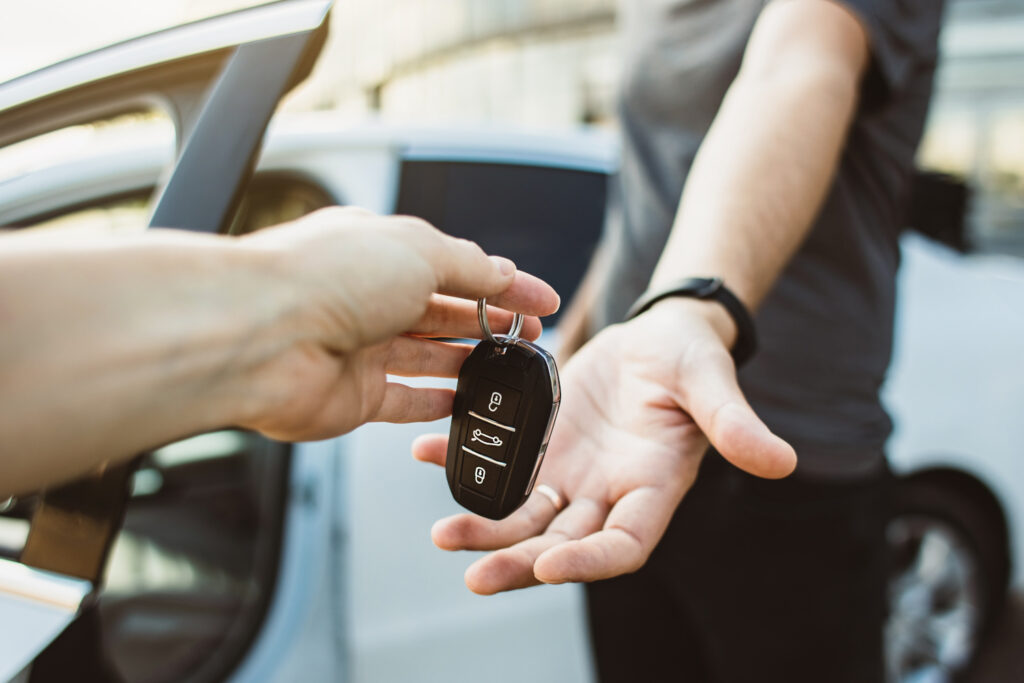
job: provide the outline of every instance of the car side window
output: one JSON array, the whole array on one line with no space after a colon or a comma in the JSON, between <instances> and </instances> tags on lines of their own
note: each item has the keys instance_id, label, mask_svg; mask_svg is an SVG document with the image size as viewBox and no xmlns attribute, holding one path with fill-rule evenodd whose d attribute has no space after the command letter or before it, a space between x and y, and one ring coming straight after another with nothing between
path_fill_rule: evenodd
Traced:
<instances>
[{"instance_id":1,"label":"car side window","mask_svg":"<svg viewBox=\"0 0 1024 683\"><path fill-rule=\"evenodd\" d=\"M605 173L597 171L497 163L406 160L402 165L396 213L420 216L450 234L478 242L487 252L501 254L514 260L518 267L551 283L564 302L568 302L582 279L603 228L608 178ZM557 315L544 320L547 325L557 321Z\"/></svg>"}]
</instances>

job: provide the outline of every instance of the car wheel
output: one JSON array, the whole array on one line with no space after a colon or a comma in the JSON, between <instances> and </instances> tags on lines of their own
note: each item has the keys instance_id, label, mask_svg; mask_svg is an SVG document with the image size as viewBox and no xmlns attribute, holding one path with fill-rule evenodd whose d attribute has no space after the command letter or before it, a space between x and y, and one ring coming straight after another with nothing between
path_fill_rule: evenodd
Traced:
<instances>
[{"instance_id":1,"label":"car wheel","mask_svg":"<svg viewBox=\"0 0 1024 683\"><path fill-rule=\"evenodd\" d=\"M1007 576L1005 526L990 494L979 495L976 481L964 486L963 480L924 476L897 483L893 516L887 527L887 539L892 555L889 585L889 613L885 631L888 678L895 683L941 683L961 680L971 663L985 634L1005 596Z\"/></svg>"}]
</instances>

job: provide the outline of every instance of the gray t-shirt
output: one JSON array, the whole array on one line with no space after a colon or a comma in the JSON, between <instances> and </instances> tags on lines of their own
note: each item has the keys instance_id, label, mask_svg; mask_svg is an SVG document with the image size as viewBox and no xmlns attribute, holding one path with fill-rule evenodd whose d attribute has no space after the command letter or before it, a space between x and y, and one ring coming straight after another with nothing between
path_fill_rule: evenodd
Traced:
<instances>
[{"instance_id":1,"label":"gray t-shirt","mask_svg":"<svg viewBox=\"0 0 1024 683\"><path fill-rule=\"evenodd\" d=\"M862 85L861 98L834 184L809 235L756 314L760 352L740 373L741 385L756 410L774 431L794 445L801 460L797 471L807 476L853 477L878 471L891 424L878 395L889 362L893 328L895 276L899 260L898 243L903 207L931 92L942 7L942 0L843 0L868 29L873 61ZM592 315L597 328L622 320L629 305L644 291L669 234L681 191L695 154L739 68L749 33L766 0L623 0L620 15L625 53L623 88L620 96L623 154L620 176L621 222L609 222L603 239L613 259Z\"/></svg>"}]
</instances>

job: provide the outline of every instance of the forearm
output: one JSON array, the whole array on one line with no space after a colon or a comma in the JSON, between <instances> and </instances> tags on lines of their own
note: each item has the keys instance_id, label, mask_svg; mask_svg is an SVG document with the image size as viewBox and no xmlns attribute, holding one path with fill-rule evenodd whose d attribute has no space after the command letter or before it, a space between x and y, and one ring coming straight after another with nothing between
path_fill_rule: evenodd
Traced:
<instances>
[{"instance_id":1,"label":"forearm","mask_svg":"<svg viewBox=\"0 0 1024 683\"><path fill-rule=\"evenodd\" d=\"M232 239L211 236L153 232L134 238L116 238L61 248L19 234L0 238L0 394L0 473L0 490L10 493L37 489L49 481L71 478L110 460L116 460L193 433L235 423L253 409L241 378L281 343L280 335L265 334L287 314L285 299L266 286L269 275L258 250L242 248Z\"/></svg>"},{"instance_id":2,"label":"forearm","mask_svg":"<svg viewBox=\"0 0 1024 683\"><path fill-rule=\"evenodd\" d=\"M377 216L362 209L335 207L318 211L291 223L239 238L154 230L132 237L48 238L49 232L0 235L0 493L30 491L74 477L100 465L193 433L234 425L286 440L326 439L373 420L399 422L436 420L450 413L453 391L390 382L388 376L455 376L467 347L437 343L426 338L467 336L477 331L475 299L483 298L508 309L498 316L509 323L514 311L528 315L523 335L534 339L541 329L538 317L558 310L555 290L500 257L490 257L474 243L450 237L417 218Z\"/></svg>"},{"instance_id":3,"label":"forearm","mask_svg":"<svg viewBox=\"0 0 1024 683\"><path fill-rule=\"evenodd\" d=\"M809 39L810 45L781 46L797 17L789 16L804 5L826 5L830 3L771 3L765 11L750 42L740 74L734 82L694 162L682 196L670 238L651 281L654 288L684 276L719 276L750 308L755 308L768 292L779 273L805 237L830 187L856 104L860 76L866 56L866 45L849 34L850 16L838 16L838 25L826 24L821 35ZM826 6L826 13L843 12Z\"/></svg>"}]
</instances>

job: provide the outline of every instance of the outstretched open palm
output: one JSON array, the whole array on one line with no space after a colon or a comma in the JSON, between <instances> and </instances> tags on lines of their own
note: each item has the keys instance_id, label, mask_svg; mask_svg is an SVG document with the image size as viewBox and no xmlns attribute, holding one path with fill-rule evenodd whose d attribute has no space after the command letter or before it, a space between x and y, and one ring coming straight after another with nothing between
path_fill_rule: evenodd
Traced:
<instances>
[{"instance_id":1,"label":"outstretched open palm","mask_svg":"<svg viewBox=\"0 0 1024 683\"><path fill-rule=\"evenodd\" d=\"M477 593L493 593L546 582L592 581L631 572L642 566L663 534L678 503L694 481L709 441L732 463L758 476L777 477L788 475L796 464L792 448L768 430L749 407L738 387L731 357L711 326L689 308L660 305L632 322L607 329L580 350L564 368L561 410L538 481L557 489L568 503L561 512L543 495L532 495L525 505L508 518L497 522L465 513L438 521L432 531L435 544L446 550L495 550L472 565L466 572L466 584ZM417 440L412 450L418 459L443 465L447 437L429 436Z\"/></svg>"}]
</instances>

